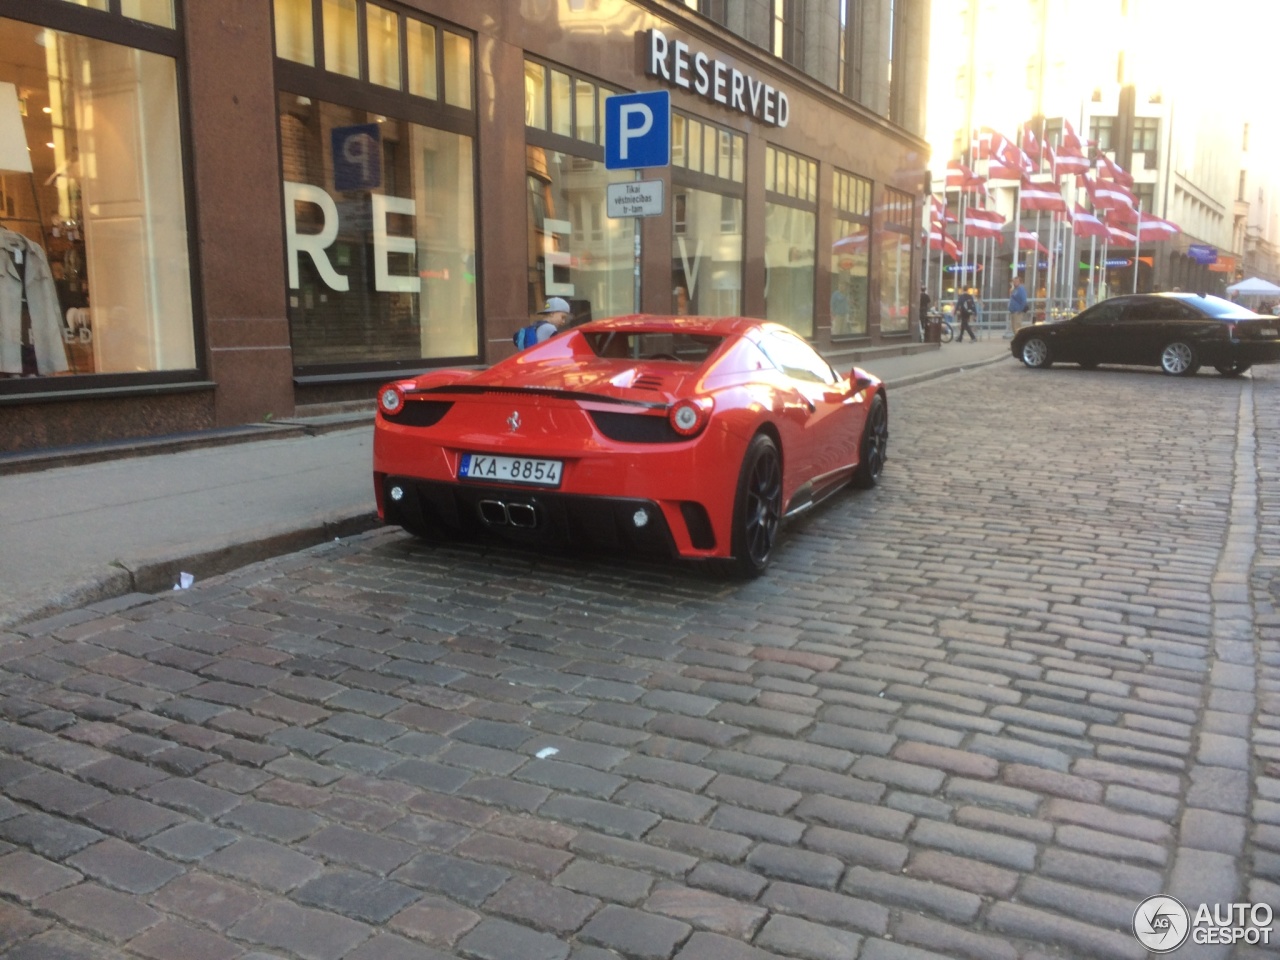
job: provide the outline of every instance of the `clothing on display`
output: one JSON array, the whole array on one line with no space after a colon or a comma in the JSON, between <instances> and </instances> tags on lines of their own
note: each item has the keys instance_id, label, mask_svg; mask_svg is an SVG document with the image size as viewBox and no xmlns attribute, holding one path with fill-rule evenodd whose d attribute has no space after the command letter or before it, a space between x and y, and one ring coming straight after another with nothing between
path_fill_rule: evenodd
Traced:
<instances>
[{"instance_id":1,"label":"clothing on display","mask_svg":"<svg viewBox=\"0 0 1280 960\"><path fill-rule=\"evenodd\" d=\"M34 350L37 371L40 376L66 372L68 365L62 331L61 310L54 278L43 247L21 234L0 226L0 374L20 375L24 372L22 358L24 315L28 319L30 334L29 344Z\"/></svg>"}]
</instances>

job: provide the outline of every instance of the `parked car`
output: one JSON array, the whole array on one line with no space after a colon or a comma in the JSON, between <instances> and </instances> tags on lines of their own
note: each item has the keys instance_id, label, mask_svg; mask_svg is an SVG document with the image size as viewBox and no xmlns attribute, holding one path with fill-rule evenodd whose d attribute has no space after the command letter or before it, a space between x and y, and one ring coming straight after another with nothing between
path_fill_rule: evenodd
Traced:
<instances>
[{"instance_id":1,"label":"parked car","mask_svg":"<svg viewBox=\"0 0 1280 960\"><path fill-rule=\"evenodd\" d=\"M751 319L637 315L586 323L482 370L438 370L380 388L372 453L378 516L426 539L489 533L530 544L592 547L714 561L741 577L759 576L771 560L781 523L849 484L870 488L880 480L888 451L888 406L883 382L857 368L842 377L803 340L784 326Z\"/></svg>"},{"instance_id":2,"label":"parked car","mask_svg":"<svg viewBox=\"0 0 1280 960\"><path fill-rule=\"evenodd\" d=\"M1192 376L1206 363L1225 376L1239 376L1253 365L1280 361L1280 318L1259 314L1231 301L1211 295L1173 292L1116 297L1100 302L1063 322L1025 327L1014 336L1011 346L1013 354L1029 367L1044 368L1056 362L1073 362L1089 369L1103 363L1159 366L1167 375Z\"/></svg>"}]
</instances>

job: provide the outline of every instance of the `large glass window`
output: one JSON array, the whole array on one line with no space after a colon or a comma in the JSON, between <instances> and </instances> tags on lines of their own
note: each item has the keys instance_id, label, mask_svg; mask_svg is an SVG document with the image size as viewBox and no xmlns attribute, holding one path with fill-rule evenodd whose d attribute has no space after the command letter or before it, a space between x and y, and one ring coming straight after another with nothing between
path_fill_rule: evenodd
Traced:
<instances>
[{"instance_id":1,"label":"large glass window","mask_svg":"<svg viewBox=\"0 0 1280 960\"><path fill-rule=\"evenodd\" d=\"M314 33L312 0L274 0L275 40L277 55L285 59L311 66L315 65Z\"/></svg>"},{"instance_id":2,"label":"large glass window","mask_svg":"<svg viewBox=\"0 0 1280 960\"><path fill-rule=\"evenodd\" d=\"M548 297L558 296L570 302L572 324L630 313L638 309L636 264L640 255L637 219L608 216L607 185L636 179L632 170L606 171L602 158L602 99L616 92L588 78L530 60L525 62L526 168L528 230L528 298L530 313L538 310Z\"/></svg>"},{"instance_id":3,"label":"large glass window","mask_svg":"<svg viewBox=\"0 0 1280 960\"><path fill-rule=\"evenodd\" d=\"M0 378L87 374L125 374L194 369L196 361L176 62L170 57L0 17L0 267ZM121 8L129 15L163 23L166 4L130 4Z\"/></svg>"},{"instance_id":4,"label":"large glass window","mask_svg":"<svg viewBox=\"0 0 1280 960\"><path fill-rule=\"evenodd\" d=\"M325 68L335 73L356 78L360 77L359 52L359 40L360 36L356 0L322 0Z\"/></svg>"},{"instance_id":5,"label":"large glass window","mask_svg":"<svg viewBox=\"0 0 1280 960\"><path fill-rule=\"evenodd\" d=\"M473 100L472 39L379 0L274 0L284 203L289 320L295 369L321 378L340 373L423 366L425 361L479 356L474 169L474 117L467 113ZM311 32L319 24L319 58L308 59L296 34ZM338 89L343 103L330 99Z\"/></svg>"},{"instance_id":6,"label":"large glass window","mask_svg":"<svg viewBox=\"0 0 1280 960\"><path fill-rule=\"evenodd\" d=\"M174 24L173 0L120 0L120 13L125 17L164 27L172 28ZM91 9L102 11L110 11L109 0L68 0L68 2Z\"/></svg>"},{"instance_id":7,"label":"large glass window","mask_svg":"<svg viewBox=\"0 0 1280 960\"><path fill-rule=\"evenodd\" d=\"M741 134L681 113L672 114L673 218L672 309L673 313L730 316L741 314L742 282L742 228L745 137Z\"/></svg>"},{"instance_id":8,"label":"large glass window","mask_svg":"<svg viewBox=\"0 0 1280 960\"><path fill-rule=\"evenodd\" d=\"M288 305L295 365L302 367L341 363L410 363L419 359L475 356L478 352L472 138L282 91L279 102L285 185L285 219L289 296Z\"/></svg>"},{"instance_id":9,"label":"large glass window","mask_svg":"<svg viewBox=\"0 0 1280 960\"><path fill-rule=\"evenodd\" d=\"M443 103L466 110L472 109L473 95L472 38L437 27L393 8L362 0L274 0L275 55L282 60L307 66L321 67L330 73L361 80L431 100L440 100L443 87ZM321 23L323 63L316 63L314 27L317 17ZM405 57L402 69L402 37Z\"/></svg>"},{"instance_id":10,"label":"large glass window","mask_svg":"<svg viewBox=\"0 0 1280 960\"><path fill-rule=\"evenodd\" d=\"M910 276L912 256L911 228L913 204L912 196L905 192L885 187L884 211L878 240L880 269L880 329L883 334L901 334L909 332Z\"/></svg>"},{"instance_id":11,"label":"large glass window","mask_svg":"<svg viewBox=\"0 0 1280 960\"><path fill-rule=\"evenodd\" d=\"M765 208L765 313L767 319L784 324L805 337L813 337L816 229L817 165L814 161L768 145L766 149L765 178L766 201Z\"/></svg>"},{"instance_id":12,"label":"large glass window","mask_svg":"<svg viewBox=\"0 0 1280 960\"><path fill-rule=\"evenodd\" d=\"M697 189L674 186L676 201L683 212L683 220L674 224L673 261L673 313L718 316L733 316L741 313L742 253L742 198Z\"/></svg>"},{"instance_id":13,"label":"large glass window","mask_svg":"<svg viewBox=\"0 0 1280 960\"><path fill-rule=\"evenodd\" d=\"M835 170L833 196L835 236L831 252L831 331L833 337L868 335L868 321L871 231L871 180Z\"/></svg>"}]
</instances>

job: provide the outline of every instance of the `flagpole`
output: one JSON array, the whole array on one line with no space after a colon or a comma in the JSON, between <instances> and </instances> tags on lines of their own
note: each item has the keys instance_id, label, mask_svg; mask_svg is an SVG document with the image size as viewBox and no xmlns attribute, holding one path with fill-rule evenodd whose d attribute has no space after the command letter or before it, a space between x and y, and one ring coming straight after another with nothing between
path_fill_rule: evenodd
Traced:
<instances>
[{"instance_id":1,"label":"flagpole","mask_svg":"<svg viewBox=\"0 0 1280 960\"><path fill-rule=\"evenodd\" d=\"M1077 309L1076 302L1076 290L1078 283L1078 263L1076 238L1073 224L1065 241L1069 248L1069 257L1064 264L1064 277L1067 283L1066 291L1067 299L1067 311L1068 315L1075 313Z\"/></svg>"},{"instance_id":2,"label":"flagpole","mask_svg":"<svg viewBox=\"0 0 1280 960\"><path fill-rule=\"evenodd\" d=\"M968 238L965 233L968 199L968 189L962 186L960 196L960 214L958 227L960 235L961 251L961 257L958 276L967 290ZM959 295L957 291L957 300Z\"/></svg>"},{"instance_id":3,"label":"flagpole","mask_svg":"<svg viewBox=\"0 0 1280 960\"><path fill-rule=\"evenodd\" d=\"M1103 292L1109 295L1109 291L1107 282L1110 233L1104 238L1103 249L1102 276L1102 286Z\"/></svg>"},{"instance_id":4,"label":"flagpole","mask_svg":"<svg viewBox=\"0 0 1280 960\"><path fill-rule=\"evenodd\" d=\"M1095 297L1095 274L1097 261L1096 260L1096 234L1091 239L1090 262L1087 287L1087 305L1091 306L1096 302Z\"/></svg>"},{"instance_id":5,"label":"flagpole","mask_svg":"<svg viewBox=\"0 0 1280 960\"><path fill-rule=\"evenodd\" d=\"M1021 201L1021 177L1019 176L1014 185L1015 195L1015 215L1012 239L1011 273L1010 280L1018 276L1019 240ZM1011 313L1007 322L1006 337L1011 338L1015 332L1012 325Z\"/></svg>"},{"instance_id":6,"label":"flagpole","mask_svg":"<svg viewBox=\"0 0 1280 960\"><path fill-rule=\"evenodd\" d=\"M1141 246L1140 231L1141 233L1141 221L1142 205L1140 200L1137 207L1137 226L1135 234L1134 278L1133 287L1133 293L1137 294L1138 288L1139 257Z\"/></svg>"},{"instance_id":7,"label":"flagpole","mask_svg":"<svg viewBox=\"0 0 1280 960\"><path fill-rule=\"evenodd\" d=\"M924 232L925 243L924 248L924 264L922 280L922 288L927 292L929 278L931 257L929 239L932 225L934 193L932 183L930 183L930 196L928 206L928 217L929 225ZM927 317L921 316L919 322L922 333L922 341Z\"/></svg>"},{"instance_id":8,"label":"flagpole","mask_svg":"<svg viewBox=\"0 0 1280 960\"><path fill-rule=\"evenodd\" d=\"M984 302L989 310L992 297L991 287L993 280L991 265L995 258L994 253L994 238L988 237L985 245L984 262L984 285L985 291ZM989 322L985 325L988 338L991 333Z\"/></svg>"},{"instance_id":9,"label":"flagpole","mask_svg":"<svg viewBox=\"0 0 1280 960\"><path fill-rule=\"evenodd\" d=\"M938 311L941 312L945 280L945 258L947 254L945 242L941 242L940 247L939 270L938 298L936 302ZM944 214L941 229L942 234L946 235L946 207L950 205L944 189Z\"/></svg>"}]
</instances>

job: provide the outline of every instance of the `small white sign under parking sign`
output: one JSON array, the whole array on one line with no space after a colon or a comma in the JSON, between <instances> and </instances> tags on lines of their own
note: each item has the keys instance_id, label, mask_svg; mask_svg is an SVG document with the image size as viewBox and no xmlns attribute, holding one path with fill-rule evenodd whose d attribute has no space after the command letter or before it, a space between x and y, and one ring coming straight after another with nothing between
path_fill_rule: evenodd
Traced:
<instances>
[{"instance_id":1,"label":"small white sign under parking sign","mask_svg":"<svg viewBox=\"0 0 1280 960\"><path fill-rule=\"evenodd\" d=\"M648 180L607 184L607 217L614 218L661 216L664 211L664 184L662 180Z\"/></svg>"}]
</instances>

